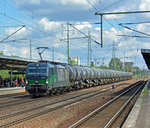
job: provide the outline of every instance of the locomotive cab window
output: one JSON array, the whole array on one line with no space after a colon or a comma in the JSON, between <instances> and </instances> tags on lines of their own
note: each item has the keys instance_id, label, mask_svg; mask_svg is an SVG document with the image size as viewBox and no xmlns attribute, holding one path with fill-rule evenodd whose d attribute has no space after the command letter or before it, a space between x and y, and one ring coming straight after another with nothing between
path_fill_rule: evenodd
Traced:
<instances>
[{"instance_id":1,"label":"locomotive cab window","mask_svg":"<svg viewBox=\"0 0 150 128\"><path fill-rule=\"evenodd\" d=\"M46 74L46 67L38 67L37 72L37 74Z\"/></svg>"},{"instance_id":2,"label":"locomotive cab window","mask_svg":"<svg viewBox=\"0 0 150 128\"><path fill-rule=\"evenodd\" d=\"M47 71L47 68L45 67L28 67L27 72L28 75L46 75Z\"/></svg>"}]
</instances>

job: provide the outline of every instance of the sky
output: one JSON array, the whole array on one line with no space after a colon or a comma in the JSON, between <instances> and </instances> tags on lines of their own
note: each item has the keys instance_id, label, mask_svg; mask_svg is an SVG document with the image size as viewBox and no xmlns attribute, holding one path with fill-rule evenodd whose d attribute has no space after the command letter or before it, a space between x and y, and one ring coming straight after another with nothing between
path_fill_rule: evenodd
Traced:
<instances>
[{"instance_id":1,"label":"sky","mask_svg":"<svg viewBox=\"0 0 150 128\"><path fill-rule=\"evenodd\" d=\"M87 65L88 51L88 46L89 38L87 38L90 32L91 38L91 61L93 61L96 66L104 65L108 66L109 62L113 56L117 57L123 62L134 62L134 66L138 66L142 69L147 67L141 53L141 49L149 49L150 43L149 44L150 24L150 13L130 14L123 14L103 15L103 47L94 42L96 41L101 44L100 25L100 16L95 14L96 12L103 13L117 12L138 11L150 11L150 0L82 0L28 0L0 0L0 51L3 51L4 55L16 55L22 58L33 59L40 59L38 52L37 47L49 47L42 54L43 59L48 60L52 60L52 49L54 49L54 61L63 62L67 63L67 43L65 39L67 38L67 23L72 25L69 25L69 51L70 57L79 57L81 65ZM30 42L31 44L31 56L30 53ZM141 33L136 32L132 30L140 31Z\"/></svg>"}]
</instances>

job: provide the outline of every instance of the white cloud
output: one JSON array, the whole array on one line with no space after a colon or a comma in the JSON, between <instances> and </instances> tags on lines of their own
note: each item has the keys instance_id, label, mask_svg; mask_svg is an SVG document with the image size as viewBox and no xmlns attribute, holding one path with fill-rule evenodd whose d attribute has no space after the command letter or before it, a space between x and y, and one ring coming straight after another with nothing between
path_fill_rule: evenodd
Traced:
<instances>
[{"instance_id":1,"label":"white cloud","mask_svg":"<svg viewBox=\"0 0 150 128\"><path fill-rule=\"evenodd\" d=\"M148 5L150 5L150 1L148 0L141 0L141 5L140 3L139 9L142 11L146 10L150 10L150 6Z\"/></svg>"},{"instance_id":2,"label":"white cloud","mask_svg":"<svg viewBox=\"0 0 150 128\"><path fill-rule=\"evenodd\" d=\"M63 45L59 43L55 43L54 42L53 47L59 48L58 47L62 46Z\"/></svg>"},{"instance_id":3,"label":"white cloud","mask_svg":"<svg viewBox=\"0 0 150 128\"><path fill-rule=\"evenodd\" d=\"M113 28L109 29L111 30L105 31L104 32L104 38L107 42L111 42L111 44L114 40L114 42L118 42L121 37L117 36L119 33L119 31L117 29Z\"/></svg>"},{"instance_id":4,"label":"white cloud","mask_svg":"<svg viewBox=\"0 0 150 128\"><path fill-rule=\"evenodd\" d=\"M95 28L95 30L100 31L102 29L99 27L97 28Z\"/></svg>"},{"instance_id":5,"label":"white cloud","mask_svg":"<svg viewBox=\"0 0 150 128\"><path fill-rule=\"evenodd\" d=\"M105 15L105 18L108 20L113 20L116 19L114 20L124 18L124 15L121 15L113 14L111 15Z\"/></svg>"},{"instance_id":6,"label":"white cloud","mask_svg":"<svg viewBox=\"0 0 150 128\"><path fill-rule=\"evenodd\" d=\"M40 4L42 2L39 0L29 0L28 2L31 4Z\"/></svg>"},{"instance_id":7,"label":"white cloud","mask_svg":"<svg viewBox=\"0 0 150 128\"><path fill-rule=\"evenodd\" d=\"M76 28L80 30L86 28L92 28L92 25L88 22L80 22L82 23L79 22L75 23L79 25L75 25Z\"/></svg>"},{"instance_id":8,"label":"white cloud","mask_svg":"<svg viewBox=\"0 0 150 128\"><path fill-rule=\"evenodd\" d=\"M150 29L150 24L140 24L138 25L137 26L137 30L141 32L143 32L147 34L150 34L150 30L149 27ZM145 36L147 35L142 35Z\"/></svg>"},{"instance_id":9,"label":"white cloud","mask_svg":"<svg viewBox=\"0 0 150 128\"><path fill-rule=\"evenodd\" d=\"M43 18L39 21L38 22L44 29L46 31L56 31L56 28L57 30L60 26L60 23L58 22L50 21L45 17Z\"/></svg>"},{"instance_id":10,"label":"white cloud","mask_svg":"<svg viewBox=\"0 0 150 128\"><path fill-rule=\"evenodd\" d=\"M17 2L18 11L16 14L16 19L22 15L22 18L17 20L22 21L29 25L32 20L31 13L33 13L33 19L35 23L34 26L41 30L49 34L47 34L32 28L25 28L16 33L14 36L31 37L33 48L40 46L45 46L50 48L50 50L46 50L43 54L43 58L51 60L52 58L52 53L51 48L54 47L55 49L55 60L63 62L67 62L67 42L60 42L58 39L66 38L66 32L63 36L61 33L62 30L67 30L65 25L63 29L60 25L68 20L73 24L80 24L74 26L83 32L87 35L90 29L92 38L100 42L100 29L99 25L89 24L92 22L100 22L99 16L95 16L94 13L96 10L85 0L24 0L12 0ZM141 38L139 42L137 38L124 40L121 36L117 36L118 34L123 35L130 35L135 33L127 29L122 28L119 31L116 26L121 22L130 22L139 21L143 18L137 14L136 15L132 15L105 15L105 18L114 25L115 28L111 28L110 29L111 25L105 24L107 21L103 18L104 24L103 29L104 46L103 50L106 52L102 53L98 53L101 51L100 45L98 45L92 41L92 59L101 57L107 57L107 61L112 54L111 51L111 46L114 40L115 44L118 44L119 51L116 51L116 56L121 55L123 56L123 51L125 51L127 56L134 56L136 52L136 49L145 48L149 48L149 41L145 42ZM119 4L109 7L111 5L117 0L110 0L109 2L105 0L101 0L101 4L98 0L89 0L99 11L101 7L106 8L103 12L118 12L138 10L142 10L145 8L149 10L149 4L150 4L149 0L134 0L120 1ZM87 43L81 43L84 42L88 42L87 38L77 40L70 40L70 57L77 56L81 57L82 63L86 65L87 53ZM17 42L14 46L8 44L4 47L0 48L0 51L4 49L5 54L10 55L11 54L29 58L29 42L27 42L28 46L27 45L23 47L21 44L17 45ZM150 26L142 24L144 25L133 26L138 30L149 33ZM70 38L81 37L85 37L77 31L75 31L74 35L71 30L69 34ZM13 32L19 28L8 28L4 31L9 35ZM34 59L39 58L37 51L38 50L34 50L32 55ZM31 11L21 8L23 7L31 9ZM25 20L24 14L29 20L29 21ZM56 21L51 21L50 19L54 19ZM113 20L111 19L117 19L117 22ZM10 7L13 11L17 8L13 9ZM74 29L70 27L70 30ZM21 10L23 12L18 12ZM12 16L10 12L10 16ZM138 55L140 54L138 51ZM105 5L105 7L102 6Z\"/></svg>"},{"instance_id":11,"label":"white cloud","mask_svg":"<svg viewBox=\"0 0 150 128\"><path fill-rule=\"evenodd\" d=\"M118 47L122 48L120 49L125 49L130 50L139 48L140 45L138 45L142 42L139 42L135 39L137 38L130 38L129 39L122 41L120 41L119 45L118 43Z\"/></svg>"},{"instance_id":12,"label":"white cloud","mask_svg":"<svg viewBox=\"0 0 150 128\"><path fill-rule=\"evenodd\" d=\"M81 0L83 1L79 0L63 0L59 1L64 5L69 4L75 4L80 5L89 6L86 0Z\"/></svg>"},{"instance_id":13,"label":"white cloud","mask_svg":"<svg viewBox=\"0 0 150 128\"><path fill-rule=\"evenodd\" d=\"M26 9L22 8L23 7L31 9L34 15L34 18L38 18L42 16L47 17L47 18L62 21L66 21L68 19L75 19L79 21L79 19L82 19L82 21L85 21L85 19L88 19L84 17L88 17L92 19L95 17L95 16L93 12L92 13L89 11L94 10L92 6L86 1L88 0L36 0L38 1L34 0L29 1L27 0L14 0L12 1L16 1L16 6L20 9L25 11L31 15L31 13L30 11L26 11ZM90 0L91 3L96 6L98 5L98 0Z\"/></svg>"},{"instance_id":14,"label":"white cloud","mask_svg":"<svg viewBox=\"0 0 150 128\"><path fill-rule=\"evenodd\" d=\"M140 51L137 51L136 49L134 50L126 53L127 58L128 57L137 56L141 55Z\"/></svg>"},{"instance_id":15,"label":"white cloud","mask_svg":"<svg viewBox=\"0 0 150 128\"><path fill-rule=\"evenodd\" d=\"M60 60L66 59L66 56L64 54L58 53L56 54L58 59L62 59Z\"/></svg>"},{"instance_id":16,"label":"white cloud","mask_svg":"<svg viewBox=\"0 0 150 128\"><path fill-rule=\"evenodd\" d=\"M150 47L150 42L140 42L141 45L142 43L141 48L144 49L149 49Z\"/></svg>"},{"instance_id":17,"label":"white cloud","mask_svg":"<svg viewBox=\"0 0 150 128\"><path fill-rule=\"evenodd\" d=\"M19 27L15 28L7 28L5 31L5 32L7 35L11 35L12 33L16 32L13 36L12 34L12 37L19 37L17 36L22 37L23 37L27 35L27 31L25 27L20 30L17 32L16 33L17 30L21 28L22 27Z\"/></svg>"},{"instance_id":18,"label":"white cloud","mask_svg":"<svg viewBox=\"0 0 150 128\"><path fill-rule=\"evenodd\" d=\"M82 10L84 7L84 9L88 9L93 7L86 1L88 0L28 0L30 1L25 0L21 0L21 2L19 3L24 4L38 5L42 4L40 5L44 4L48 4L46 5L50 4L48 5L52 4L65 6L69 6L68 5L73 7L76 6L82 6ZM97 0L92 0L91 2L94 6L97 2ZM17 1L19 0L15 0L13 1Z\"/></svg>"},{"instance_id":19,"label":"white cloud","mask_svg":"<svg viewBox=\"0 0 150 128\"><path fill-rule=\"evenodd\" d=\"M29 48L25 47L16 47L15 45L3 44L1 48L1 49L4 53L4 55L8 55L9 56L13 55L18 56L22 58L29 58Z\"/></svg>"},{"instance_id":20,"label":"white cloud","mask_svg":"<svg viewBox=\"0 0 150 128\"><path fill-rule=\"evenodd\" d=\"M28 49L24 47L19 48L17 49L19 52L19 56L25 58L29 58L29 52L30 54L29 49L28 47Z\"/></svg>"}]
</instances>

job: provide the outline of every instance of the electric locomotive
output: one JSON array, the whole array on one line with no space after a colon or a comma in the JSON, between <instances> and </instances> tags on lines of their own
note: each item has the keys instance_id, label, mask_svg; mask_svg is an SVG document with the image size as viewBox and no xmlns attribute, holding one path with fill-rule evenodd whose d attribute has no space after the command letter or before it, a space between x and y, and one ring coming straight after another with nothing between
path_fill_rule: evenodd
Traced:
<instances>
[{"instance_id":1,"label":"electric locomotive","mask_svg":"<svg viewBox=\"0 0 150 128\"><path fill-rule=\"evenodd\" d=\"M92 67L74 65L70 65L62 63L46 62L48 63L40 62L37 63L29 63L26 69L26 85L25 87L26 89L32 97L38 96L49 95L53 93L55 93L72 90L73 89L78 89L97 85L101 84L114 82L118 81L125 80L132 78L132 73L119 71L109 70Z\"/></svg>"},{"instance_id":2,"label":"electric locomotive","mask_svg":"<svg viewBox=\"0 0 150 128\"><path fill-rule=\"evenodd\" d=\"M28 92L29 92L32 97L37 96L46 95L51 93L51 91L55 91L57 88L66 87L68 86L69 82L69 78L68 71L64 66L60 65L53 64L49 63L29 63L26 69L26 85L25 87Z\"/></svg>"}]
</instances>

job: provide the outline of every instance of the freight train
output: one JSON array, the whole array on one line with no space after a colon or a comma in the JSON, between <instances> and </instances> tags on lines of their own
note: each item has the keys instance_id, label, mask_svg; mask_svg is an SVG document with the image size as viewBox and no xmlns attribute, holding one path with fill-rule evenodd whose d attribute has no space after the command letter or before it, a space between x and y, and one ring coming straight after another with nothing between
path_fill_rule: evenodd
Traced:
<instances>
[{"instance_id":1,"label":"freight train","mask_svg":"<svg viewBox=\"0 0 150 128\"><path fill-rule=\"evenodd\" d=\"M65 91L67 91L95 86L107 83L110 83L124 80L131 79L132 77L132 73L112 70L102 69L94 67L82 66L74 65L70 65L62 63L40 62L36 62L38 63L31 63L27 65L26 72L26 85L25 87L31 96L32 97L34 97L46 95L50 95L56 93L61 93Z\"/></svg>"}]
</instances>

